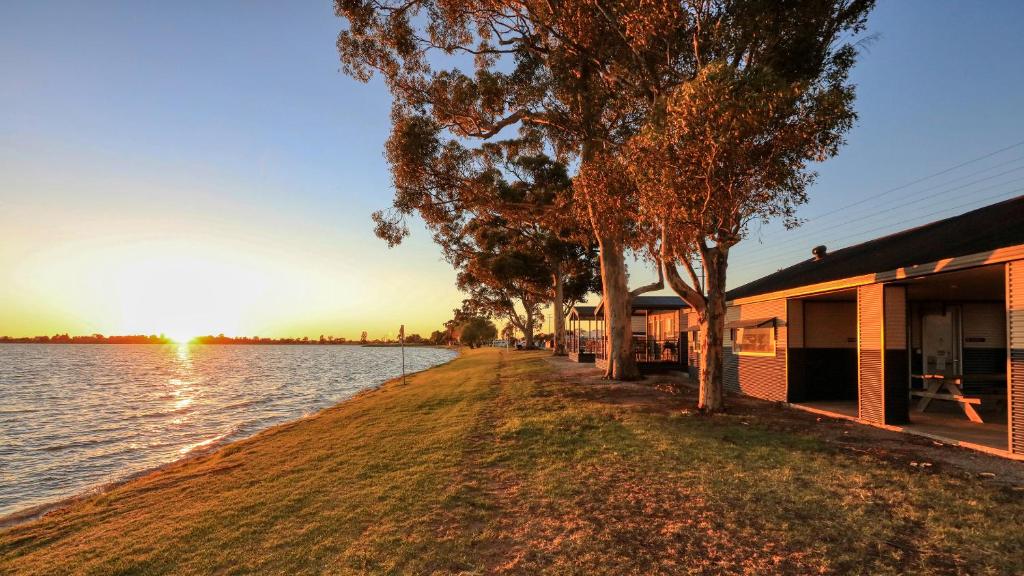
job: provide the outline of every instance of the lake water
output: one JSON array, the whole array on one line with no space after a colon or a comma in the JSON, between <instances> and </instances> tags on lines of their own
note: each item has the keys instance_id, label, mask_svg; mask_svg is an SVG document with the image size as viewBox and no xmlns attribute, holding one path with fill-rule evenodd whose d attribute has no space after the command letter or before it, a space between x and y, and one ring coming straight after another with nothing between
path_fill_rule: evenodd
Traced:
<instances>
[{"instance_id":1,"label":"lake water","mask_svg":"<svg viewBox=\"0 0 1024 576\"><path fill-rule=\"evenodd\" d=\"M34 345L0 344L0 516L28 507L48 503L186 456L194 450L252 435L264 428L313 413L401 374L401 349L350 346L136 345ZM450 349L406 348L406 370L412 373L447 361L455 355Z\"/></svg>"}]
</instances>

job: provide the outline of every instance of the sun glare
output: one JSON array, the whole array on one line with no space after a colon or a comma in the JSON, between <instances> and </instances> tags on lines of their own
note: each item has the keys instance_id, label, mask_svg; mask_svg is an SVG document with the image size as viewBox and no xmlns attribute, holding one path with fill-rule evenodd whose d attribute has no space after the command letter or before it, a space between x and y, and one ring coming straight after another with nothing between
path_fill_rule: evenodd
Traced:
<instances>
[{"instance_id":1,"label":"sun glare","mask_svg":"<svg viewBox=\"0 0 1024 576\"><path fill-rule=\"evenodd\" d=\"M223 333L234 334L243 329L242 320L253 310L255 301L265 285L265 279L228 256L216 253L207 246L188 245L153 245L123 254L112 263L110 276L115 282L121 331L127 333L163 334L174 342L185 344L198 336Z\"/></svg>"}]
</instances>

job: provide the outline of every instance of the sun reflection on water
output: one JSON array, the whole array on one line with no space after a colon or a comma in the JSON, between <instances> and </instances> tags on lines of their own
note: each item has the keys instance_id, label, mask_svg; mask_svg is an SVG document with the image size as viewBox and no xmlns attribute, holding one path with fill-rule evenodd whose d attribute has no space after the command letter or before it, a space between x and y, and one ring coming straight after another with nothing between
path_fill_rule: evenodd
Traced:
<instances>
[{"instance_id":1,"label":"sun reflection on water","mask_svg":"<svg viewBox=\"0 0 1024 576\"><path fill-rule=\"evenodd\" d=\"M178 342L175 349L177 376L169 379L168 384L172 387L171 395L175 398L173 410L178 411L188 407L195 402L194 387L193 360L191 346L186 342ZM171 423L180 424L185 421L179 417Z\"/></svg>"},{"instance_id":2,"label":"sun reflection on water","mask_svg":"<svg viewBox=\"0 0 1024 576\"><path fill-rule=\"evenodd\" d=\"M188 364L188 367L191 367L191 344L187 341L176 342L176 351L179 362Z\"/></svg>"}]
</instances>

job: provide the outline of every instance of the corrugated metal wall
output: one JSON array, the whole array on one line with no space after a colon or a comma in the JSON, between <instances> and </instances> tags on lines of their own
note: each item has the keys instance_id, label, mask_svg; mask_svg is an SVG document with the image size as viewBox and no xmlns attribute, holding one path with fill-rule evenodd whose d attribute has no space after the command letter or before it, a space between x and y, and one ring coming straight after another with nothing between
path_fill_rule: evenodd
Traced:
<instances>
[{"instance_id":1,"label":"corrugated metal wall","mask_svg":"<svg viewBox=\"0 0 1024 576\"><path fill-rule=\"evenodd\" d=\"M970 302L962 304L963 358L963 374L994 374L1004 372L1007 352L1006 303L1002 302ZM966 384L965 389L971 389L970 383Z\"/></svg>"},{"instance_id":2,"label":"corrugated metal wall","mask_svg":"<svg viewBox=\"0 0 1024 576\"><path fill-rule=\"evenodd\" d=\"M1024 455L1024 260L1009 262L1006 267L1007 334L1008 345L1008 390L1009 412L1009 445L1012 452Z\"/></svg>"},{"instance_id":3,"label":"corrugated metal wall","mask_svg":"<svg viewBox=\"0 0 1024 576\"><path fill-rule=\"evenodd\" d=\"M681 330L686 330L688 339L688 364L690 368L688 371L691 378L695 379L699 378L698 365L699 367L699 343L698 332L690 330L690 328L699 327L698 313L692 311L681 313Z\"/></svg>"},{"instance_id":4,"label":"corrugated metal wall","mask_svg":"<svg viewBox=\"0 0 1024 576\"><path fill-rule=\"evenodd\" d=\"M631 319L632 330L634 334L646 334L647 320L647 315L633 315Z\"/></svg>"},{"instance_id":5,"label":"corrugated metal wall","mask_svg":"<svg viewBox=\"0 0 1024 576\"><path fill-rule=\"evenodd\" d=\"M788 338L787 327L787 303L786 298L728 307L726 315L726 323L750 319L777 318L776 341L776 353L774 357L760 356L740 356L732 353L732 342L729 328L725 330L724 381L725 389L764 399L780 401L787 400L786 354Z\"/></svg>"},{"instance_id":6,"label":"corrugated metal wall","mask_svg":"<svg viewBox=\"0 0 1024 576\"><path fill-rule=\"evenodd\" d=\"M1006 338L1005 311L1001 303L963 303L962 329L964 341L963 348L991 348L1006 349Z\"/></svg>"},{"instance_id":7,"label":"corrugated metal wall","mask_svg":"<svg viewBox=\"0 0 1024 576\"><path fill-rule=\"evenodd\" d=\"M883 287L884 308L885 314L883 324L884 353L883 358L885 424L902 424L909 423L910 398L909 393L910 379L907 325L907 290L905 286L897 285L887 285Z\"/></svg>"},{"instance_id":8,"label":"corrugated metal wall","mask_svg":"<svg viewBox=\"0 0 1024 576\"><path fill-rule=\"evenodd\" d=\"M811 348L856 348L856 303L840 301L807 301L804 305L805 330L804 337L804 347Z\"/></svg>"},{"instance_id":9,"label":"corrugated metal wall","mask_svg":"<svg viewBox=\"0 0 1024 576\"><path fill-rule=\"evenodd\" d=\"M885 407L883 360L882 361L884 288L880 283L858 287L857 312L858 367L859 417L864 420L880 424L884 423Z\"/></svg>"},{"instance_id":10,"label":"corrugated metal wall","mask_svg":"<svg viewBox=\"0 0 1024 576\"><path fill-rule=\"evenodd\" d=\"M884 338L886 350L905 350L907 346L906 288L902 286L884 286Z\"/></svg>"},{"instance_id":11,"label":"corrugated metal wall","mask_svg":"<svg viewBox=\"0 0 1024 576\"><path fill-rule=\"evenodd\" d=\"M804 328L805 322L804 301L799 299L792 299L787 301L787 328L788 346L790 349L795 348L803 348L805 344Z\"/></svg>"},{"instance_id":12,"label":"corrugated metal wall","mask_svg":"<svg viewBox=\"0 0 1024 576\"><path fill-rule=\"evenodd\" d=\"M869 422L879 424L901 424L909 421L909 360L907 344L907 308L906 287L895 285L874 284L858 288L857 315L857 335L859 418Z\"/></svg>"},{"instance_id":13,"label":"corrugated metal wall","mask_svg":"<svg viewBox=\"0 0 1024 576\"><path fill-rule=\"evenodd\" d=\"M679 321L681 311L659 311L657 312L652 312L647 316L646 333L650 338L665 339L675 338L681 329Z\"/></svg>"}]
</instances>

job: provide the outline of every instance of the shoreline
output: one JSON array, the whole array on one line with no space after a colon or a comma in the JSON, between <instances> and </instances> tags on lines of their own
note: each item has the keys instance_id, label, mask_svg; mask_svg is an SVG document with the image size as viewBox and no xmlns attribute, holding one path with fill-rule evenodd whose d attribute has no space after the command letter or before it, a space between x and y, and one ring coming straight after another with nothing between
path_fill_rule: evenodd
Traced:
<instances>
[{"instance_id":1,"label":"shoreline","mask_svg":"<svg viewBox=\"0 0 1024 576\"><path fill-rule=\"evenodd\" d=\"M251 435L229 440L225 439L198 447L171 461L139 470L120 478L108 481L82 489L73 494L47 502L27 506L5 514L0 515L0 530L12 528L39 519L93 497L105 494L138 479L175 468L212 455L219 451L235 444L254 440L264 434L308 420L319 417L325 412L335 409L365 394L378 391L391 384L401 385L403 377L400 375L364 388L354 394L335 403L308 414L259 430ZM406 373L406 377L432 370L449 364L463 355L462 347L433 346L431 347L451 349L455 354L446 361L424 369Z\"/></svg>"}]
</instances>

